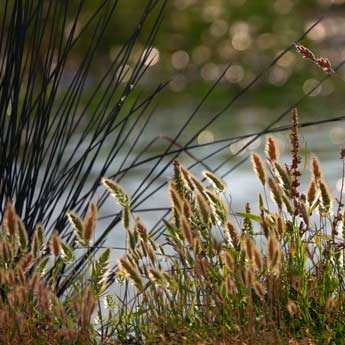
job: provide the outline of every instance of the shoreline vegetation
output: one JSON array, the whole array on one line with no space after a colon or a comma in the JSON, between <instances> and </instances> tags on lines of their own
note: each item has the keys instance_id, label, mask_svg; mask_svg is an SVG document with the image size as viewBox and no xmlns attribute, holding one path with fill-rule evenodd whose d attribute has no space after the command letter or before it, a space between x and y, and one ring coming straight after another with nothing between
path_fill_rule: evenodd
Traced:
<instances>
[{"instance_id":1,"label":"shoreline vegetation","mask_svg":"<svg viewBox=\"0 0 345 345\"><path fill-rule=\"evenodd\" d=\"M58 282L68 266L76 260L75 250L55 231L46 243L44 226L38 225L30 242L26 227L17 214L12 203L8 201L1 228L0 241L0 339L2 344L118 344L157 344L338 344L342 343L345 324L344 275L345 226L344 222L343 185L338 198L330 194L317 157L313 155L310 162L310 182L308 188L302 191L300 185L302 156L300 152L298 114L295 108L292 113L291 146L291 162L281 163L279 155L279 148L273 136L267 136L264 160L259 153L251 153L253 169L264 191L258 195L259 214L252 214L251 205L247 204L243 213L233 213L226 199L227 187L223 181L209 170L204 172L204 181L200 180L176 160L168 190L170 197L172 214L169 220L164 220L165 234L163 243L157 242L138 216L135 220L131 213L131 198L120 185L107 178L102 180L104 186L122 207L122 222L127 232L128 244L127 254L120 258L118 269L111 270L110 249L102 250L98 257L87 255L86 269L77 275L72 276L73 282L62 296L58 296ZM97 204L91 203L87 214L83 219L73 212L67 214L78 243L88 253L94 241L98 212ZM108 293L108 287L115 282L128 288L128 295L123 301ZM345 173L345 149L341 149L340 155L343 177Z\"/></svg>"},{"instance_id":2,"label":"shoreline vegetation","mask_svg":"<svg viewBox=\"0 0 345 345\"><path fill-rule=\"evenodd\" d=\"M118 1L103 0L89 13L87 0L74 3L51 0L5 0L1 10L0 47L0 301L0 344L6 344L241 344L342 344L345 330L344 263L345 238L344 203L345 148L341 148L339 168L343 181L339 196L331 195L317 156L305 157L301 153L299 132L303 127L344 120L343 116L300 124L297 108L323 81L335 77L345 61L332 66L328 57L318 56L302 44L303 39L323 20L318 20L277 56L241 90L184 140L186 130L218 86L231 64L224 71L182 124L175 136L163 135L147 138L148 127L154 122L157 98L167 83L162 83L143 93L139 87L152 61L153 44L163 18L167 0L146 0L129 36L104 73L95 79L92 68L112 17L118 15ZM199 134L218 120L292 49L324 72L323 79L261 130L232 156L236 157L258 137L266 137L265 158L257 151L230 167L227 159L209 167L208 163L222 151L245 137L240 135L208 144L211 150L200 159L192 151L204 145L194 144ZM262 190L255 205L247 203L243 212L232 211L224 178L250 157ZM153 228L149 229L136 212L144 202L153 198L164 188L171 205ZM282 130L290 132L291 162L282 162L273 133ZM109 235L124 230L126 240L121 258L115 263L108 242ZM132 193L127 193L126 176L148 163L149 169ZM119 210L110 217L102 215L102 208L111 196L117 201ZM89 37L86 53L77 60L70 58L78 50L81 37ZM306 189L301 187L301 177L309 172L302 168L302 160L310 165L310 183ZM150 153L156 142L163 139L166 145L160 152ZM195 162L185 168L181 156L185 152ZM291 126L276 126L291 113ZM195 167L205 170L201 179L190 171ZM145 41L138 55L134 48L140 39ZM159 182L167 171L173 172L169 181ZM114 285L122 288L118 296L110 291ZM109 221L100 230L97 224L106 217ZM126 67L131 59L130 76Z\"/></svg>"}]
</instances>

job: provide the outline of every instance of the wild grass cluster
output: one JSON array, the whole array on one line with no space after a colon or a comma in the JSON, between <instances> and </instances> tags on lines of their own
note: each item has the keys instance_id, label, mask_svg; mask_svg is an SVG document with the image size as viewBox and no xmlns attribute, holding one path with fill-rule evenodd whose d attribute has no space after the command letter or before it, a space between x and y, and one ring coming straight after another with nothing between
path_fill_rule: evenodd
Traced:
<instances>
[{"instance_id":1,"label":"wild grass cluster","mask_svg":"<svg viewBox=\"0 0 345 345\"><path fill-rule=\"evenodd\" d=\"M298 133L298 117L296 108L292 113L291 150L291 160L289 164L280 161L278 144L272 136L267 137L265 160L257 153L252 154L253 167L264 192L258 196L258 205L247 204L243 213L233 214L227 201L226 187L223 181L211 172L205 172L206 183L201 181L176 160L174 167L174 175L169 184L169 191L173 213L171 220L165 223L167 234L164 244L154 242L139 218L131 227L127 225L130 241L128 254L120 259L120 275L130 280L135 287L137 298L135 302L140 316L133 324L150 341L168 343L236 343L236 340L252 344L257 343L286 344L297 339L307 341L311 344L343 344L344 324L344 206L342 202L343 188L338 200L332 196L323 175L317 156L312 156L310 183L306 190L301 190L301 157ZM341 154L344 175L344 150ZM254 205L258 213L250 211ZM274 202L268 202L268 193Z\"/></svg>"},{"instance_id":2,"label":"wild grass cluster","mask_svg":"<svg viewBox=\"0 0 345 345\"><path fill-rule=\"evenodd\" d=\"M345 63L332 64L326 57L318 57L300 43L321 19L314 23L294 42L283 50L246 85L201 124L198 115L230 67L230 63L179 127L175 135L159 135L152 137L157 96L167 83L153 86L144 79L152 59L151 54L167 0L146 0L138 9L132 29L107 66L97 69L99 50L111 31L110 24L120 14L117 0L101 0L91 8L88 1L22 0L4 0L0 12L0 344L196 344L258 344L263 343L320 344L341 344L344 331L344 223L343 186L339 198L331 195L318 160L314 155L311 160L311 178L309 186L304 186L299 129L316 123L299 123L296 107L324 81L334 76ZM217 121L265 75L289 50L294 49L326 73L320 82L258 132L230 137L206 144L194 144L199 134ZM247 159L230 162L229 157L214 164L214 158L242 139L250 139L231 158L235 158L254 141L268 134L264 160L259 152L251 155L254 171L262 188L257 204L246 204L242 213L232 211L227 185L222 180ZM291 162L281 162L277 141L269 133L291 129ZM166 208L145 207L164 187L172 205ZM108 244L108 235L124 229L128 244L111 248ZM165 211L153 228L146 227L139 214ZM119 204L112 215L101 212L111 194ZM134 188L127 176L148 165L148 169ZM274 127L292 111L292 126ZM195 166L206 168L202 179L190 171ZM185 168L181 154L187 154L194 164ZM114 262L114 250L121 250L121 258ZM318 122L341 121L344 115ZM207 146L209 150L199 155L196 150ZM341 150L343 180L345 153ZM166 173L171 170L174 174L167 183Z\"/></svg>"},{"instance_id":3,"label":"wild grass cluster","mask_svg":"<svg viewBox=\"0 0 345 345\"><path fill-rule=\"evenodd\" d=\"M267 137L265 159L258 153L252 153L253 170L263 188L256 205L246 204L243 213L234 213L229 205L227 185L211 171L205 171L202 181L176 160L168 191L171 202L171 218L165 222L164 241L154 239L141 219L131 214L131 197L114 181L104 178L103 184L122 207L122 220L128 236L128 252L120 258L117 269L110 270L110 248L96 257L88 255L86 271L73 277L73 282L61 297L57 294L58 278L64 274L64 268L76 259L75 250L63 241L56 231L47 239L42 226L38 224L31 241L23 223L17 215L12 203L8 202L1 228L0 247L0 341L4 344L73 344L90 343L115 344L119 343L208 344L342 344L345 324L344 273L344 205L342 201L343 187L338 198L331 195L317 156L312 156L310 163L310 182L306 189L301 188L301 175L308 173L301 169L302 156L300 150L298 116L296 108L292 113L291 148L291 162L281 162L278 144L272 135ZM93 244L97 219L97 206L91 203L88 212L83 219L73 212L67 214L79 244L86 250ZM112 275L117 283L127 288L126 301L120 301L108 290ZM345 153L343 149L340 154L343 176L345 171Z\"/></svg>"}]
</instances>

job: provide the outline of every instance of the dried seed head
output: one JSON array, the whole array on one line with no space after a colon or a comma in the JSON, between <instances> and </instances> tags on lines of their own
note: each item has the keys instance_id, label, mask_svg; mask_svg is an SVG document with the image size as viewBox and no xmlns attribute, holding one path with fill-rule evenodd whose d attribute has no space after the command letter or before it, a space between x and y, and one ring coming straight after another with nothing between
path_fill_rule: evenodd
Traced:
<instances>
[{"instance_id":1,"label":"dried seed head","mask_svg":"<svg viewBox=\"0 0 345 345\"><path fill-rule=\"evenodd\" d=\"M334 73L335 73L334 69L332 67L329 59L325 57L320 57L315 60L316 65L317 65L325 72L329 74Z\"/></svg>"},{"instance_id":2,"label":"dried seed head","mask_svg":"<svg viewBox=\"0 0 345 345\"><path fill-rule=\"evenodd\" d=\"M245 282L247 287L253 286L256 281L255 273L253 269L251 268L250 268L246 270L245 275Z\"/></svg>"},{"instance_id":3,"label":"dried seed head","mask_svg":"<svg viewBox=\"0 0 345 345\"><path fill-rule=\"evenodd\" d=\"M264 288L262 283L258 281L255 281L253 286L254 288L254 290L260 299L263 300L264 298Z\"/></svg>"},{"instance_id":4,"label":"dried seed head","mask_svg":"<svg viewBox=\"0 0 345 345\"><path fill-rule=\"evenodd\" d=\"M280 215L278 215L277 220L277 231L280 239L282 239L285 233L286 229L286 225L284 221Z\"/></svg>"},{"instance_id":5,"label":"dried seed head","mask_svg":"<svg viewBox=\"0 0 345 345\"><path fill-rule=\"evenodd\" d=\"M317 198L318 197L317 194L318 189L317 188L317 182L316 184L315 180L312 180L309 186L307 193L307 198L310 208L313 205Z\"/></svg>"},{"instance_id":6,"label":"dried seed head","mask_svg":"<svg viewBox=\"0 0 345 345\"><path fill-rule=\"evenodd\" d=\"M316 58L313 52L308 48L300 44L295 43L295 47L297 52L305 59L308 59L314 61L316 60Z\"/></svg>"},{"instance_id":7,"label":"dried seed head","mask_svg":"<svg viewBox=\"0 0 345 345\"><path fill-rule=\"evenodd\" d=\"M26 255L21 258L18 265L19 265L24 272L27 272L29 270L33 263L33 257L32 253L27 253Z\"/></svg>"},{"instance_id":8,"label":"dried seed head","mask_svg":"<svg viewBox=\"0 0 345 345\"><path fill-rule=\"evenodd\" d=\"M251 158L253 166L254 171L264 187L265 184L266 182L266 171L263 160L261 158L257 153L253 152L251 156Z\"/></svg>"},{"instance_id":9,"label":"dried seed head","mask_svg":"<svg viewBox=\"0 0 345 345\"><path fill-rule=\"evenodd\" d=\"M279 150L277 142L272 136L270 136L267 138L266 145L266 155L267 159L271 162L274 162L279 161Z\"/></svg>"},{"instance_id":10,"label":"dried seed head","mask_svg":"<svg viewBox=\"0 0 345 345\"><path fill-rule=\"evenodd\" d=\"M26 276L24 270L20 267L18 267L16 271L17 280L22 284L24 284L26 280Z\"/></svg>"},{"instance_id":11,"label":"dried seed head","mask_svg":"<svg viewBox=\"0 0 345 345\"><path fill-rule=\"evenodd\" d=\"M182 201L176 189L174 184L170 182L169 185L169 192L172 206L179 212L183 211L182 210Z\"/></svg>"},{"instance_id":12,"label":"dried seed head","mask_svg":"<svg viewBox=\"0 0 345 345\"><path fill-rule=\"evenodd\" d=\"M15 273L13 269L9 269L11 270L7 270L6 275L6 283L11 286L14 286L16 283L16 278Z\"/></svg>"},{"instance_id":13,"label":"dried seed head","mask_svg":"<svg viewBox=\"0 0 345 345\"><path fill-rule=\"evenodd\" d=\"M227 268L230 272L234 272L235 262L233 256L227 251L225 251L223 256L225 264Z\"/></svg>"},{"instance_id":14,"label":"dried seed head","mask_svg":"<svg viewBox=\"0 0 345 345\"><path fill-rule=\"evenodd\" d=\"M192 183L194 184L195 188L195 189L199 191L199 193L203 194L205 190L205 188L201 181L199 179L192 175L190 175Z\"/></svg>"},{"instance_id":15,"label":"dried seed head","mask_svg":"<svg viewBox=\"0 0 345 345\"><path fill-rule=\"evenodd\" d=\"M3 240L5 241L0 241L0 255L3 259L6 265L9 265L12 260L12 252L10 246L10 245L7 240Z\"/></svg>"},{"instance_id":16,"label":"dried seed head","mask_svg":"<svg viewBox=\"0 0 345 345\"><path fill-rule=\"evenodd\" d=\"M182 230L183 235L186 241L191 245L193 245L193 234L189 223L185 217L183 216L181 220Z\"/></svg>"},{"instance_id":17,"label":"dried seed head","mask_svg":"<svg viewBox=\"0 0 345 345\"><path fill-rule=\"evenodd\" d=\"M193 184L191 174L188 169L187 170L184 166L180 165L180 169L182 178L184 182L184 186L188 189L192 191L196 190L195 189L195 185Z\"/></svg>"},{"instance_id":18,"label":"dried seed head","mask_svg":"<svg viewBox=\"0 0 345 345\"><path fill-rule=\"evenodd\" d=\"M188 200L185 199L183 203L183 213L187 220L188 219L191 217L192 213L192 209L190 204Z\"/></svg>"},{"instance_id":19,"label":"dried seed head","mask_svg":"<svg viewBox=\"0 0 345 345\"><path fill-rule=\"evenodd\" d=\"M256 266L258 271L261 272L263 269L263 260L261 255L259 251L255 245L254 256L254 262Z\"/></svg>"},{"instance_id":20,"label":"dried seed head","mask_svg":"<svg viewBox=\"0 0 345 345\"><path fill-rule=\"evenodd\" d=\"M322 171L320 163L318 159L314 154L312 157L312 171L314 179L317 182L319 182L323 177Z\"/></svg>"},{"instance_id":21,"label":"dried seed head","mask_svg":"<svg viewBox=\"0 0 345 345\"><path fill-rule=\"evenodd\" d=\"M307 208L306 202L302 199L297 203L299 211L299 212L305 224L309 227L310 220L309 219L309 212Z\"/></svg>"},{"instance_id":22,"label":"dried seed head","mask_svg":"<svg viewBox=\"0 0 345 345\"><path fill-rule=\"evenodd\" d=\"M2 285L6 283L6 271L4 269L0 268L0 285Z\"/></svg>"},{"instance_id":23,"label":"dried seed head","mask_svg":"<svg viewBox=\"0 0 345 345\"><path fill-rule=\"evenodd\" d=\"M198 256L196 260L196 262L202 275L203 275L205 279L208 279L209 277L209 265L208 260L202 257Z\"/></svg>"},{"instance_id":24,"label":"dried seed head","mask_svg":"<svg viewBox=\"0 0 345 345\"><path fill-rule=\"evenodd\" d=\"M276 204L281 211L282 207L281 191L279 187L276 183L272 178L269 178L268 183L269 181L269 186L271 190L271 195L272 199Z\"/></svg>"},{"instance_id":25,"label":"dried seed head","mask_svg":"<svg viewBox=\"0 0 345 345\"><path fill-rule=\"evenodd\" d=\"M119 261L122 272L122 273L133 281L135 286L140 292L144 290L144 283L140 274L137 268L133 263L129 261L127 257L121 257Z\"/></svg>"},{"instance_id":26,"label":"dried seed head","mask_svg":"<svg viewBox=\"0 0 345 345\"><path fill-rule=\"evenodd\" d=\"M232 294L233 295L237 294L238 290L235 283L234 282L230 276L227 276L225 282L225 287L228 294Z\"/></svg>"},{"instance_id":27,"label":"dried seed head","mask_svg":"<svg viewBox=\"0 0 345 345\"><path fill-rule=\"evenodd\" d=\"M284 194L282 196L282 200L286 208L286 209L290 215L294 215L295 211L291 201L289 197Z\"/></svg>"},{"instance_id":28,"label":"dried seed head","mask_svg":"<svg viewBox=\"0 0 345 345\"><path fill-rule=\"evenodd\" d=\"M153 267L148 267L147 269L149 278L155 285L159 287L163 287L167 285L167 282L166 277L161 270L159 270Z\"/></svg>"},{"instance_id":29,"label":"dried seed head","mask_svg":"<svg viewBox=\"0 0 345 345\"><path fill-rule=\"evenodd\" d=\"M41 281L41 274L38 272L34 272L34 273L31 278L29 285L31 289L36 291L37 290L39 285Z\"/></svg>"},{"instance_id":30,"label":"dried seed head","mask_svg":"<svg viewBox=\"0 0 345 345\"><path fill-rule=\"evenodd\" d=\"M82 238L87 244L94 238L95 234L98 212L97 206L93 203L91 203L89 209L89 211L84 221L84 224Z\"/></svg>"},{"instance_id":31,"label":"dried seed head","mask_svg":"<svg viewBox=\"0 0 345 345\"><path fill-rule=\"evenodd\" d=\"M18 230L18 217L16 213L13 205L11 201L8 201L7 203L5 212L3 225L6 232L10 237L17 236Z\"/></svg>"},{"instance_id":32,"label":"dried seed head","mask_svg":"<svg viewBox=\"0 0 345 345\"><path fill-rule=\"evenodd\" d=\"M29 242L27 230L22 220L18 219L18 239L20 247L23 252L25 252L27 251Z\"/></svg>"},{"instance_id":33,"label":"dried seed head","mask_svg":"<svg viewBox=\"0 0 345 345\"><path fill-rule=\"evenodd\" d=\"M268 259L269 267L271 271L277 271L278 267L280 263L280 254L281 250L280 249L280 245L275 235L271 234L268 240Z\"/></svg>"},{"instance_id":34,"label":"dried seed head","mask_svg":"<svg viewBox=\"0 0 345 345\"><path fill-rule=\"evenodd\" d=\"M248 259L253 260L254 258L254 254L256 247L254 240L251 237L247 236L245 240L245 251Z\"/></svg>"},{"instance_id":35,"label":"dried seed head","mask_svg":"<svg viewBox=\"0 0 345 345\"><path fill-rule=\"evenodd\" d=\"M192 247L194 252L198 254L199 253L201 252L202 244L201 239L198 237L194 237L193 239L193 243Z\"/></svg>"},{"instance_id":36,"label":"dried seed head","mask_svg":"<svg viewBox=\"0 0 345 345\"><path fill-rule=\"evenodd\" d=\"M320 205L319 210L321 215L324 216L328 216L331 214L332 208L332 196L327 186L324 181L320 181L319 183L320 191Z\"/></svg>"},{"instance_id":37,"label":"dried seed head","mask_svg":"<svg viewBox=\"0 0 345 345\"><path fill-rule=\"evenodd\" d=\"M238 246L240 242L240 236L238 231L235 225L229 220L228 220L224 229L228 238L228 241L234 245L234 246Z\"/></svg>"},{"instance_id":38,"label":"dried seed head","mask_svg":"<svg viewBox=\"0 0 345 345\"><path fill-rule=\"evenodd\" d=\"M208 224L209 220L210 213L210 209L206 199L205 198L201 193L197 193L196 196L196 200L197 208L201 217L202 221L206 224Z\"/></svg>"},{"instance_id":39,"label":"dried seed head","mask_svg":"<svg viewBox=\"0 0 345 345\"><path fill-rule=\"evenodd\" d=\"M57 257L62 253L61 238L60 240L59 233L56 231L55 231L52 236L50 241L49 246L51 254Z\"/></svg>"},{"instance_id":40,"label":"dried seed head","mask_svg":"<svg viewBox=\"0 0 345 345\"><path fill-rule=\"evenodd\" d=\"M137 217L136 221L135 230L143 240L146 240L147 238L148 232L147 234L147 229L143 222L141 221L140 217Z\"/></svg>"}]
</instances>

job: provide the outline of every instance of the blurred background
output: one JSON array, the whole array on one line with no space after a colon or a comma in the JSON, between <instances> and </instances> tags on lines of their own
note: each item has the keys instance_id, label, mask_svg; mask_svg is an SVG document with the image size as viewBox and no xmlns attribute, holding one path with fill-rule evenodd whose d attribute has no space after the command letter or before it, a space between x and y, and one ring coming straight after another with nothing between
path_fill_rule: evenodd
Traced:
<instances>
[{"instance_id":1,"label":"blurred background","mask_svg":"<svg viewBox=\"0 0 345 345\"><path fill-rule=\"evenodd\" d=\"M200 111L181 141L207 121L243 88L283 50L302 35L319 17L324 16L323 20L313 29L301 43L313 50L316 56L324 56L329 58L334 67L345 58L345 0L206 0L169 0L151 55L151 63L140 86L143 90L162 81L170 81L160 96L156 118L152 135L173 136L174 129L178 129L230 62L230 67L217 87ZM292 48L258 83L242 96L213 124L198 135L197 142L202 144L223 138L254 132L261 129L314 87L325 75L323 71L303 58ZM340 184L341 171L338 151L345 141L345 123L337 123L307 128L302 131L305 150L316 152L324 163L326 172L331 180L331 188L334 192ZM301 103L299 109L301 122L323 119L343 115L343 100L345 68L343 68L326 81ZM129 36L136 18L141 12L140 2L132 0L119 1L117 13L111 26L113 30L107 32L98 57L99 64L94 65L96 74L107 66ZM252 191L250 165L248 161L236 173L244 183L242 187ZM229 150L221 152L217 158L232 160L232 155L243 145L243 141L229 146ZM262 152L264 147L264 137L253 143L242 155L253 149ZM288 133L276 134L283 153L288 143ZM243 189L240 189L235 199L242 203ZM287 115L278 125L288 124L290 119ZM98 0L92 0L89 4L90 8L97 5ZM127 65L129 79L132 66ZM139 55L142 46L136 46ZM84 53L81 47L77 53ZM133 63L136 57L133 53Z\"/></svg>"},{"instance_id":2,"label":"blurred background","mask_svg":"<svg viewBox=\"0 0 345 345\"><path fill-rule=\"evenodd\" d=\"M159 127L163 133L174 125L169 121L165 121L166 111L186 116L230 63L231 65L220 84L209 99L200 114L200 121L209 116L209 112L218 110L247 84L284 49L295 40L320 17L324 16L323 21L309 33L302 43L313 50L316 55L328 57L333 65L337 65L345 56L344 36L345 28L345 0L275 0L271 1L227 0L169 0L151 55L151 64L140 87L150 87L162 81L170 82L159 98L161 113ZM308 61L302 59L294 50L290 50L254 87L236 102L230 112L199 138L201 142L228 135L234 135L230 131L252 131L273 118L316 85L319 80L324 77L324 72ZM94 65L95 72L99 73L107 67L131 33L136 19L142 10L138 1L128 0L119 2L117 12L104 39L98 53L98 63ZM343 93L345 69L340 69L337 75L327 80L308 97L299 108L302 115L301 120L322 119L342 113L343 105ZM338 130L332 130L330 140L337 143L345 138ZM91 10L100 4L100 0L91 0L87 7ZM74 58L86 53L81 46ZM130 63L125 67L129 70L127 76L123 81L130 78L131 67ZM86 20L88 12L81 14L81 21ZM138 44L135 49L140 53L142 47ZM176 126L181 125L176 115ZM132 57L134 63L136 57L134 53ZM144 45L145 35L141 38Z\"/></svg>"}]
</instances>

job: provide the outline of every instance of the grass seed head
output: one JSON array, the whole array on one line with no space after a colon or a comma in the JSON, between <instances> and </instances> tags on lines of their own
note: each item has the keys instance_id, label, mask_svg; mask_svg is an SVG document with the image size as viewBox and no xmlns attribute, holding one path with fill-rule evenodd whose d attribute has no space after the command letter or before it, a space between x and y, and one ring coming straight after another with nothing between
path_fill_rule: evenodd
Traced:
<instances>
[{"instance_id":1,"label":"grass seed head","mask_svg":"<svg viewBox=\"0 0 345 345\"><path fill-rule=\"evenodd\" d=\"M18 217L16 213L12 202L8 201L7 203L5 212L3 225L6 232L11 238L17 236L18 232Z\"/></svg>"},{"instance_id":2,"label":"grass seed head","mask_svg":"<svg viewBox=\"0 0 345 345\"><path fill-rule=\"evenodd\" d=\"M323 177L322 168L321 170L321 165L318 159L314 154L312 157L312 171L314 180L318 183Z\"/></svg>"},{"instance_id":3,"label":"grass seed head","mask_svg":"<svg viewBox=\"0 0 345 345\"><path fill-rule=\"evenodd\" d=\"M201 193L197 193L196 196L196 200L197 208L199 212L200 217L204 224L208 224L209 222L210 210L209 205L206 199Z\"/></svg>"},{"instance_id":4,"label":"grass seed head","mask_svg":"<svg viewBox=\"0 0 345 345\"><path fill-rule=\"evenodd\" d=\"M90 241L94 238L95 234L97 221L98 215L98 210L96 204L92 203L91 202L89 209L89 211L84 221L83 228L82 239L85 243L89 244Z\"/></svg>"},{"instance_id":5,"label":"grass seed head","mask_svg":"<svg viewBox=\"0 0 345 345\"><path fill-rule=\"evenodd\" d=\"M193 235L190 224L189 223L187 219L183 216L181 220L182 230L183 235L186 241L191 245L193 245Z\"/></svg>"},{"instance_id":6,"label":"grass seed head","mask_svg":"<svg viewBox=\"0 0 345 345\"><path fill-rule=\"evenodd\" d=\"M269 178L269 185L271 192L272 199L276 204L281 211L282 207L281 191L279 187L276 183L272 178Z\"/></svg>"},{"instance_id":7,"label":"grass seed head","mask_svg":"<svg viewBox=\"0 0 345 345\"><path fill-rule=\"evenodd\" d=\"M261 182L262 185L264 186L266 182L266 177L267 175L263 160L262 159L257 153L253 152L251 156L253 167L255 173Z\"/></svg>"},{"instance_id":8,"label":"grass seed head","mask_svg":"<svg viewBox=\"0 0 345 345\"><path fill-rule=\"evenodd\" d=\"M51 254L55 256L56 257L60 256L61 252L62 254L62 249L61 240L59 235L57 231L55 231L52 236L50 241L49 246Z\"/></svg>"},{"instance_id":9,"label":"grass seed head","mask_svg":"<svg viewBox=\"0 0 345 345\"><path fill-rule=\"evenodd\" d=\"M224 181L214 174L212 172L208 171L204 171L203 174L211 183L216 190L220 192L224 192L226 188L226 185Z\"/></svg>"},{"instance_id":10,"label":"grass seed head","mask_svg":"<svg viewBox=\"0 0 345 345\"><path fill-rule=\"evenodd\" d=\"M318 194L318 185L315 180L312 180L309 185L307 193L307 199L309 206L309 207L313 207L312 206L317 199L318 197L317 192Z\"/></svg>"},{"instance_id":11,"label":"grass seed head","mask_svg":"<svg viewBox=\"0 0 345 345\"><path fill-rule=\"evenodd\" d=\"M295 43L295 46L296 50L304 59L308 59L314 62L316 59L316 58L313 52L308 48L300 44Z\"/></svg>"},{"instance_id":12,"label":"grass seed head","mask_svg":"<svg viewBox=\"0 0 345 345\"><path fill-rule=\"evenodd\" d=\"M120 185L113 181L107 178L102 178L102 182L105 187L107 188L110 193L118 202L122 207L130 207L131 202L130 199L129 195L124 191Z\"/></svg>"},{"instance_id":13,"label":"grass seed head","mask_svg":"<svg viewBox=\"0 0 345 345\"><path fill-rule=\"evenodd\" d=\"M228 275L225 280L225 287L228 294L234 295L238 293L238 289L237 289L236 285L230 276Z\"/></svg>"},{"instance_id":14,"label":"grass seed head","mask_svg":"<svg viewBox=\"0 0 345 345\"><path fill-rule=\"evenodd\" d=\"M239 245L240 241L240 237L239 232L235 225L234 225L232 221L228 220L224 229L228 238L228 241L232 243L232 245L237 246Z\"/></svg>"},{"instance_id":15,"label":"grass seed head","mask_svg":"<svg viewBox=\"0 0 345 345\"><path fill-rule=\"evenodd\" d=\"M268 161L272 163L275 162L279 161L279 156L280 156L279 152L279 148L277 142L275 138L271 136L269 136L266 141L266 148L265 150Z\"/></svg>"},{"instance_id":16,"label":"grass seed head","mask_svg":"<svg viewBox=\"0 0 345 345\"><path fill-rule=\"evenodd\" d=\"M264 288L262 283L258 281L255 281L253 285L254 290L258 296L261 300L264 300Z\"/></svg>"},{"instance_id":17,"label":"grass seed head","mask_svg":"<svg viewBox=\"0 0 345 345\"><path fill-rule=\"evenodd\" d=\"M320 181L319 183L320 191L320 203L319 210L321 215L326 217L330 215L332 211L332 196L325 182L324 181Z\"/></svg>"},{"instance_id":18,"label":"grass seed head","mask_svg":"<svg viewBox=\"0 0 345 345\"><path fill-rule=\"evenodd\" d=\"M225 251L223 256L225 264L229 272L234 272L235 264L235 262L233 256L227 251Z\"/></svg>"},{"instance_id":19,"label":"grass seed head","mask_svg":"<svg viewBox=\"0 0 345 345\"><path fill-rule=\"evenodd\" d=\"M133 281L135 286L140 292L144 290L144 283L141 276L139 271L135 265L129 261L126 257L122 257L119 261L122 272L129 278Z\"/></svg>"}]
</instances>

